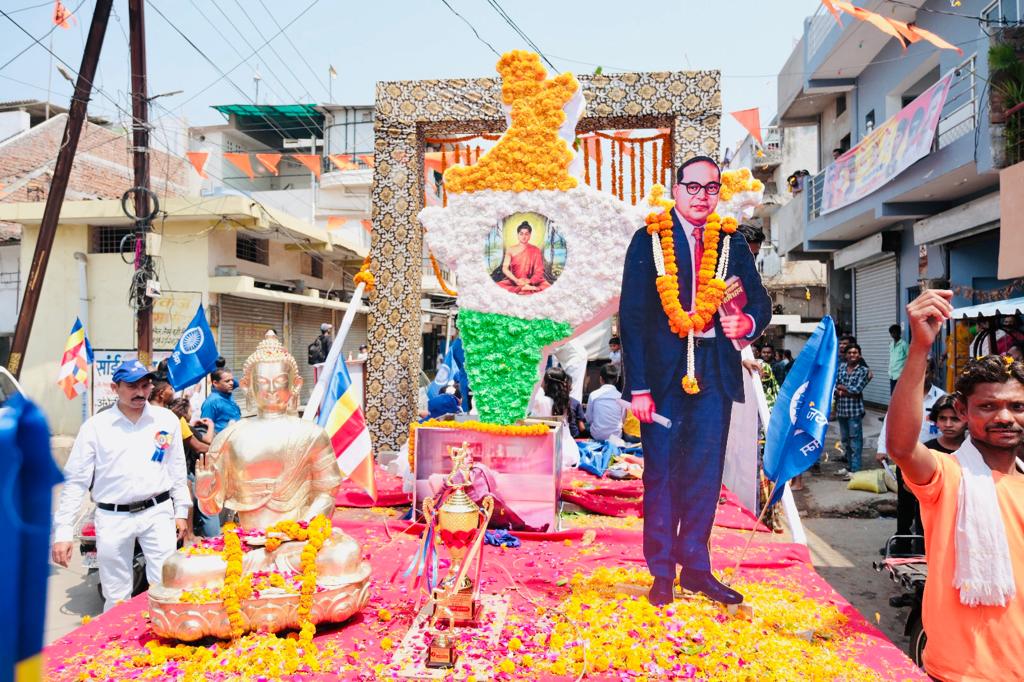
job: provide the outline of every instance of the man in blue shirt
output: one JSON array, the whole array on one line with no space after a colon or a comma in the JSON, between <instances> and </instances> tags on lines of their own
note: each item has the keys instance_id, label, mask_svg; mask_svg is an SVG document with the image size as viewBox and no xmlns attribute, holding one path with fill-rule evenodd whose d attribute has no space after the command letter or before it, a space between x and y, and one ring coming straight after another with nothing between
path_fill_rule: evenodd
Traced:
<instances>
[{"instance_id":1,"label":"man in blue shirt","mask_svg":"<svg viewBox=\"0 0 1024 682\"><path fill-rule=\"evenodd\" d=\"M241 412L231 395L237 385L231 371L220 368L211 373L210 378L212 389L210 394L203 403L201 417L209 419L213 422L215 434L225 430L231 423L241 419ZM220 519L218 515L205 515L195 503L193 509L193 526L195 534L202 537L214 537L220 534ZM194 474L189 474L190 482L194 482Z\"/></svg>"},{"instance_id":2,"label":"man in blue shirt","mask_svg":"<svg viewBox=\"0 0 1024 682\"><path fill-rule=\"evenodd\" d=\"M231 395L235 386L233 374L227 369L216 369L210 376L212 391L203 404L201 412L201 417L209 419L213 422L216 434L223 431L230 423L241 419L241 412Z\"/></svg>"}]
</instances>

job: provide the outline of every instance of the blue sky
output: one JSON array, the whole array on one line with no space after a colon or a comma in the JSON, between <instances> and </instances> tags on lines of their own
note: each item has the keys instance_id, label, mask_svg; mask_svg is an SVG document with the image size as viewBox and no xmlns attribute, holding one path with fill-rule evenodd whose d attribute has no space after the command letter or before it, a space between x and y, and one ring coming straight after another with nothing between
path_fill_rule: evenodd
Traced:
<instances>
[{"instance_id":1,"label":"blue sky","mask_svg":"<svg viewBox=\"0 0 1024 682\"><path fill-rule=\"evenodd\" d=\"M250 102L255 95L254 73L261 73L259 102L328 101L328 64L339 72L332 84L334 102L371 104L376 81L493 75L496 56L441 0L403 0L348 2L320 0L285 31L267 46L229 73L230 83L156 13L158 8L224 72L237 66L270 36L305 10L313 0L151 0L146 13L150 94L179 90L185 93L157 100L193 125L218 123L224 119L209 105ZM601 64L606 71L719 68L723 75L723 111L759 106L764 126L775 112L776 96L775 78L802 32L802 19L816 11L818 0L692 0L649 2L499 0L501 6L560 70L588 73ZM115 0L115 13L108 27L96 85L128 109L127 2ZM45 98L51 56L37 45L0 70L0 99ZM498 52L528 46L485 0L447 0ZM63 0L69 8L77 10L77 26L52 32L53 50L77 70L95 0ZM36 0L0 0L5 11L35 36L42 37L50 28L51 7ZM0 16L0 65L32 41L9 21ZM53 71L51 100L66 106L73 88ZM89 111L123 119L109 99L95 94ZM727 115L723 117L723 141L729 146L742 136L741 128Z\"/></svg>"}]
</instances>

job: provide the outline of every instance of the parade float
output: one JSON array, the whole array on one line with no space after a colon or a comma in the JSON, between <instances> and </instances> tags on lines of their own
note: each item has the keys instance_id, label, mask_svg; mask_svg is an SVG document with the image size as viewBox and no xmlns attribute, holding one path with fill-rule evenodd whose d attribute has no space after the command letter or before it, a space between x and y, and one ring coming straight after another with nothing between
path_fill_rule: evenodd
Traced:
<instances>
[{"instance_id":1,"label":"parade float","mask_svg":"<svg viewBox=\"0 0 1024 682\"><path fill-rule=\"evenodd\" d=\"M651 579L643 565L638 515L553 517L546 528L488 537L484 532L495 515L516 513L528 485L518 481L475 499L474 461L513 475L514 463L536 458L541 504L554 508L562 481L555 426L520 423L546 351L614 309L625 246L653 209L586 186L572 173L574 130L591 86L599 121L625 123L613 107L651 107L650 125L671 112L670 93L689 101L693 117L670 133L680 149L708 147L698 133L717 127L717 77L701 74L622 74L582 83L569 74L549 77L534 54L513 51L499 61L500 82L475 82L486 97L452 100L462 117L475 115L466 102L477 102L484 120L508 108L508 131L490 150L444 176L450 204L421 214L430 248L458 274L460 322L481 419L416 424L398 395L409 387L397 368L407 361L410 330L400 323L409 284L398 276L410 259L396 250L401 229L420 264L420 243L395 216L410 210L408 196L392 191L415 174L407 137L381 135L374 193L383 234L375 234L375 315L389 325L387 336L372 344L367 415L379 448L406 445L417 479L416 509L424 521L398 521L399 512L381 507L364 510L332 509L339 481L323 454L331 448L323 433L286 415L296 382L289 357L271 338L245 368L246 387L260 400L258 385L282 376L291 390L264 399L261 418L226 431L196 486L203 509L235 508L241 522L217 538L184 549L167 564L164 584L86 624L46 648L46 673L53 680L130 679L214 680L325 679L447 679L462 680L577 679L854 680L927 678L813 570L807 547L778 541L725 490L718 506L713 537L712 567L746 595L750 610L732 611L692 594L666 607L654 607L644 598ZM397 115L453 115L435 106L447 90L435 82L381 85L378 126ZM748 173L723 178L723 188L741 203L761 192ZM392 108L393 100L421 90L424 104ZM707 79L716 92L706 100L694 92ZM745 553L749 533L758 538Z\"/></svg>"}]
</instances>

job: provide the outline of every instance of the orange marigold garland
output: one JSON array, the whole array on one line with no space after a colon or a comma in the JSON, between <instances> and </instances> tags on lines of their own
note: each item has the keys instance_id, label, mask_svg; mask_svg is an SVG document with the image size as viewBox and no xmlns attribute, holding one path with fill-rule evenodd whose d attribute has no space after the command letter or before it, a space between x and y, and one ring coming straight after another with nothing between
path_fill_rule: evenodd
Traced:
<instances>
[{"instance_id":1,"label":"orange marigold garland","mask_svg":"<svg viewBox=\"0 0 1024 682\"><path fill-rule=\"evenodd\" d=\"M327 538L331 536L332 528L331 520L323 515L319 515L310 522L307 529L308 538L300 556L301 584L299 602L297 613L300 626L299 640L307 644L311 644L315 631L315 626L312 621L311 616L314 598L317 586L317 575L316 562L317 556ZM307 648L307 655L311 658L306 662L316 671L316 661L315 656L311 656L312 651Z\"/></svg>"},{"instance_id":2,"label":"orange marigold garland","mask_svg":"<svg viewBox=\"0 0 1024 682\"><path fill-rule=\"evenodd\" d=\"M353 278L353 282L357 285L361 283L363 284L367 292L372 292L375 287L375 280L374 276L370 270L370 258L368 255L364 260L359 270Z\"/></svg>"},{"instance_id":3,"label":"orange marigold garland","mask_svg":"<svg viewBox=\"0 0 1024 682\"><path fill-rule=\"evenodd\" d=\"M697 283L691 312L684 310L679 300L679 284L671 217L672 201L663 197L664 187L656 184L652 189L648 204L662 211L649 213L645 220L651 239L656 272L656 288L672 332L687 341L687 373L682 382L682 387L687 394L697 394L700 389L694 373L694 335L712 327L714 314L722 303L726 287L724 277L728 267L729 239L725 239L720 258L719 249L721 233L732 234L737 228L736 218L726 217L723 221L717 213L709 215L703 231L703 256L697 268Z\"/></svg>"},{"instance_id":4,"label":"orange marigold garland","mask_svg":"<svg viewBox=\"0 0 1024 682\"><path fill-rule=\"evenodd\" d=\"M246 632L246 622L241 610L242 588L242 554L241 539L238 534L235 524L229 523L223 526L224 545L223 556L226 563L224 586L221 592L221 597L230 623L233 638L241 637Z\"/></svg>"}]
</instances>

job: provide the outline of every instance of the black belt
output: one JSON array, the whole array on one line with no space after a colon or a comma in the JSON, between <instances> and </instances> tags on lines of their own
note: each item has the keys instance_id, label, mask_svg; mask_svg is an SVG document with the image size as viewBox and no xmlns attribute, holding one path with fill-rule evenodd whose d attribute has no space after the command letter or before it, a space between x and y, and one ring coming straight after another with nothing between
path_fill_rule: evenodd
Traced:
<instances>
[{"instance_id":1,"label":"black belt","mask_svg":"<svg viewBox=\"0 0 1024 682\"><path fill-rule=\"evenodd\" d=\"M97 503L98 508L105 511L122 512L135 513L147 509L170 499L170 492L167 491L145 500L124 504Z\"/></svg>"}]
</instances>

